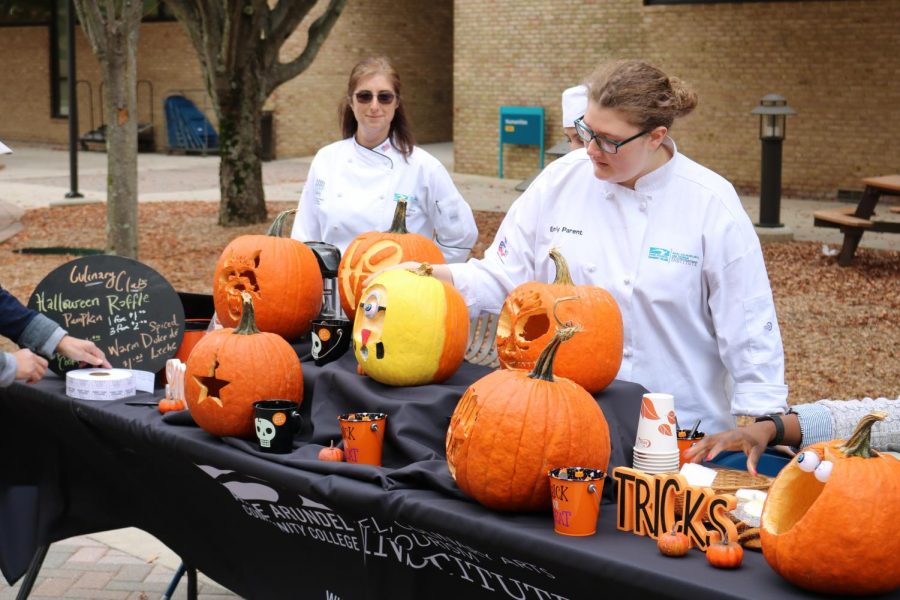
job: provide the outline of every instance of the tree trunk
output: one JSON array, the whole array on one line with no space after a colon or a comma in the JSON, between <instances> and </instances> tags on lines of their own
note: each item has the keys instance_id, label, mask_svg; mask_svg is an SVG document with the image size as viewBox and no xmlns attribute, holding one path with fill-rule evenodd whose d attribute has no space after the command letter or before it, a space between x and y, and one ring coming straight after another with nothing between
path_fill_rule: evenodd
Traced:
<instances>
[{"instance_id":1,"label":"tree trunk","mask_svg":"<svg viewBox=\"0 0 900 600\"><path fill-rule=\"evenodd\" d=\"M136 79L137 61L136 57L138 30L136 26L131 28L121 27L109 36L107 61L102 63L106 88L106 125L108 168L107 227L107 248L109 252L121 256L138 259L137 198L137 148Z\"/></svg>"},{"instance_id":2,"label":"tree trunk","mask_svg":"<svg viewBox=\"0 0 900 600\"><path fill-rule=\"evenodd\" d=\"M219 224L223 226L237 226L267 221L267 214L262 177L260 128L262 109L265 99L262 92L262 83L260 79L261 67L253 60L249 60L233 74L233 83L225 90L219 90L220 185L223 200L220 205Z\"/></svg>"}]
</instances>

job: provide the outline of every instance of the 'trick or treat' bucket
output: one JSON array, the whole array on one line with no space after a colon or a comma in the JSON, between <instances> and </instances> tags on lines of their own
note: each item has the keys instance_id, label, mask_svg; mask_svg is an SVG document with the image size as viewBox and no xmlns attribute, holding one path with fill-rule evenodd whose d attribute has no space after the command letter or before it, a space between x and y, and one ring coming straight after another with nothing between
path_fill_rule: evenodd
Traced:
<instances>
[{"instance_id":1,"label":"'trick or treat' bucket","mask_svg":"<svg viewBox=\"0 0 900 600\"><path fill-rule=\"evenodd\" d=\"M551 470L549 474L555 533L572 536L592 536L596 531L602 488L606 474L602 470L580 467L568 467Z\"/></svg>"}]
</instances>

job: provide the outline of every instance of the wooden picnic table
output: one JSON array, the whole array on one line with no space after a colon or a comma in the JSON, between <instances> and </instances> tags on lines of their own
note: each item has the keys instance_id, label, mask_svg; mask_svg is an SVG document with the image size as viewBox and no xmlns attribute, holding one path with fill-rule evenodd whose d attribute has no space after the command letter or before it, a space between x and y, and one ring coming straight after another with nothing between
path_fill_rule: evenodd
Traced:
<instances>
[{"instance_id":1,"label":"wooden picnic table","mask_svg":"<svg viewBox=\"0 0 900 600\"><path fill-rule=\"evenodd\" d=\"M855 207L814 211L814 226L839 228L844 235L843 245L838 258L838 264L845 267L851 263L864 231L876 232L900 233L900 221L880 220L875 218L875 208L882 195L900 196L900 175L889 175L862 179L866 189ZM890 206L889 212L900 213L900 206Z\"/></svg>"}]
</instances>

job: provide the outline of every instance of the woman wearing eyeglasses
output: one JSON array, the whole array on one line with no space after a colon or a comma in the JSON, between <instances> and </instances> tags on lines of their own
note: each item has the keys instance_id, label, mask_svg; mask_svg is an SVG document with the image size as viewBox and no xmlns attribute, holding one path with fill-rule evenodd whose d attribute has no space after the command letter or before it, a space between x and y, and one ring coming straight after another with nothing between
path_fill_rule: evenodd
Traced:
<instances>
[{"instance_id":1,"label":"woman wearing eyeglasses","mask_svg":"<svg viewBox=\"0 0 900 600\"><path fill-rule=\"evenodd\" d=\"M351 72L346 95L339 108L343 139L320 149L312 162L291 236L302 241L316 240L333 244L343 252L357 235L370 231L386 231L390 227L397 200L407 201L407 230L435 240L448 262L463 262L477 239L477 229L471 209L459 193L446 170L437 159L415 145L400 89L399 75L386 58L367 58L356 65Z\"/></svg>"},{"instance_id":2,"label":"woman wearing eyeglasses","mask_svg":"<svg viewBox=\"0 0 900 600\"><path fill-rule=\"evenodd\" d=\"M678 419L685 424L701 419L707 434L733 428L733 414L760 416L786 411L783 349L772 296L758 237L731 183L680 153L668 133L675 119L691 112L697 103L697 95L677 79L642 61L624 61L605 66L590 76L588 110L575 124L586 149L573 151L550 164L511 207L484 259L435 268L435 273L450 280L462 292L473 315L483 310L497 313L512 288L528 280L553 281L556 270L548 255L551 248L559 248L569 263L574 282L605 287L617 299L624 323L624 352L618 378L642 384L651 391L674 393Z\"/></svg>"}]
</instances>

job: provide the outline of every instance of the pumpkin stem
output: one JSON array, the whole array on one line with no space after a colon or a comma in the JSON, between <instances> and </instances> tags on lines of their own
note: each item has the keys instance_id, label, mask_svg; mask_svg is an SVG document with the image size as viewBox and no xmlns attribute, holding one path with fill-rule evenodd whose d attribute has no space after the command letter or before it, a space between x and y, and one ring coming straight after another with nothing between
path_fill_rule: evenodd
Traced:
<instances>
[{"instance_id":1,"label":"pumpkin stem","mask_svg":"<svg viewBox=\"0 0 900 600\"><path fill-rule=\"evenodd\" d=\"M261 333L256 324L252 298L251 294L246 291L241 291L242 303L242 312L241 319L236 329L234 329L233 334L246 335Z\"/></svg>"},{"instance_id":2,"label":"pumpkin stem","mask_svg":"<svg viewBox=\"0 0 900 600\"><path fill-rule=\"evenodd\" d=\"M554 247L550 250L549 255L556 267L556 277L553 283L561 285L575 285L572 279L567 262L559 250L560 249Z\"/></svg>"},{"instance_id":3,"label":"pumpkin stem","mask_svg":"<svg viewBox=\"0 0 900 600\"><path fill-rule=\"evenodd\" d=\"M297 208L280 212L273 221L268 230L266 236L282 237L282 232L284 223L287 217L288 216L297 212Z\"/></svg>"},{"instance_id":4,"label":"pumpkin stem","mask_svg":"<svg viewBox=\"0 0 900 600\"><path fill-rule=\"evenodd\" d=\"M563 302L573 300L577 300L579 296L567 296L558 298L554 303L553 310L553 316L557 323L561 327L576 327L576 332L581 330L572 322L574 321L562 322L558 315L557 310L558 306Z\"/></svg>"},{"instance_id":5,"label":"pumpkin stem","mask_svg":"<svg viewBox=\"0 0 900 600\"><path fill-rule=\"evenodd\" d=\"M871 437L871 430L876 422L884 420L889 414L883 411L873 411L860 420L851 436L840 449L847 456L856 456L866 458L870 458L878 455L877 452L873 452L870 447Z\"/></svg>"},{"instance_id":6,"label":"pumpkin stem","mask_svg":"<svg viewBox=\"0 0 900 600\"><path fill-rule=\"evenodd\" d=\"M390 228L386 233L404 234L408 233L406 225L406 217L407 201L400 199L402 200L397 200L392 223Z\"/></svg>"},{"instance_id":7,"label":"pumpkin stem","mask_svg":"<svg viewBox=\"0 0 900 600\"><path fill-rule=\"evenodd\" d=\"M431 276L433 273L433 266L426 262L422 262L419 266L414 272L416 274L422 276Z\"/></svg>"},{"instance_id":8,"label":"pumpkin stem","mask_svg":"<svg viewBox=\"0 0 900 600\"><path fill-rule=\"evenodd\" d=\"M533 371L527 376L530 378L553 382L553 365L557 351L561 343L571 338L578 329L573 326L558 328L554 337L541 353L535 364Z\"/></svg>"}]
</instances>

